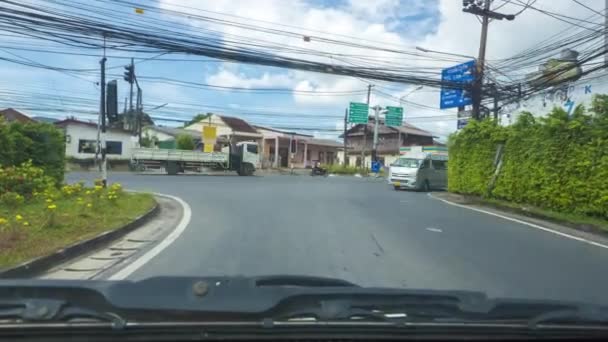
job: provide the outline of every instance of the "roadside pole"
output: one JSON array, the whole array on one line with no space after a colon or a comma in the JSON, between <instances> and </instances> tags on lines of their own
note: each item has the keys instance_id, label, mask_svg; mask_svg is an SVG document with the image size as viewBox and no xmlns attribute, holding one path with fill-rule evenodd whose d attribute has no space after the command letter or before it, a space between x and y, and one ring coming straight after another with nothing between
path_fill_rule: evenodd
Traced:
<instances>
[{"instance_id":1,"label":"roadside pole","mask_svg":"<svg viewBox=\"0 0 608 342\"><path fill-rule=\"evenodd\" d=\"M361 151L361 167L366 167L365 164L365 152L367 141L367 124L366 122L364 128L363 143ZM369 84L368 86L367 101L368 108L369 108L371 92L373 85Z\"/></svg>"},{"instance_id":2,"label":"roadside pole","mask_svg":"<svg viewBox=\"0 0 608 342\"><path fill-rule=\"evenodd\" d=\"M345 167L348 165L348 161L347 144L347 129L348 111L348 107L346 110L345 108L344 125L343 142L344 150L343 154L344 158L344 163L343 163ZM306 158L306 157L307 156L303 157Z\"/></svg>"},{"instance_id":3,"label":"roadside pole","mask_svg":"<svg viewBox=\"0 0 608 342\"><path fill-rule=\"evenodd\" d=\"M101 174L102 186L105 188L107 185L107 171L106 148L106 119L105 114L106 110L105 87L105 65L106 61L105 52L105 43L104 46L104 57L100 60L101 70L101 98L100 105L101 129L100 139L101 147Z\"/></svg>"},{"instance_id":4,"label":"roadside pole","mask_svg":"<svg viewBox=\"0 0 608 342\"><path fill-rule=\"evenodd\" d=\"M377 105L373 107L374 111L374 124L373 139L373 143L371 157L371 161L373 162L377 161L377 156L378 134L378 128L379 124L378 124L380 112L383 108Z\"/></svg>"}]
</instances>

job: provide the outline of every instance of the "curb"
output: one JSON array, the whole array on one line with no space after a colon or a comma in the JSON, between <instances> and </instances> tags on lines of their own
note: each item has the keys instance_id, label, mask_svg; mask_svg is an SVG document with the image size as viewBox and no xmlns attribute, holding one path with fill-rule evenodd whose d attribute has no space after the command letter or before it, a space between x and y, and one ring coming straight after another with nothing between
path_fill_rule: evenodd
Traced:
<instances>
[{"instance_id":1,"label":"curb","mask_svg":"<svg viewBox=\"0 0 608 342\"><path fill-rule=\"evenodd\" d=\"M125 235L142 226L156 216L160 211L160 207L157 201L155 206L147 212L143 214L124 226L110 231L104 232L90 239L75 243L48 255L31 260L11 268L5 269L0 271L0 279L19 278L30 278L38 275L70 259L73 259L98 248Z\"/></svg>"}]
</instances>

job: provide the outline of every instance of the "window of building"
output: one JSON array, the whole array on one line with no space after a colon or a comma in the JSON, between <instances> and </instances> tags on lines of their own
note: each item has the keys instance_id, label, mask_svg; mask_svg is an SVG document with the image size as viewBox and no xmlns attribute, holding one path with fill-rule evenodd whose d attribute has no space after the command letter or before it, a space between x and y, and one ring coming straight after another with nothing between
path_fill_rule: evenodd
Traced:
<instances>
[{"instance_id":1,"label":"window of building","mask_svg":"<svg viewBox=\"0 0 608 342\"><path fill-rule=\"evenodd\" d=\"M92 154L96 153L97 140L88 140L80 139L79 141L78 148L78 152L81 153L88 153Z\"/></svg>"},{"instance_id":2,"label":"window of building","mask_svg":"<svg viewBox=\"0 0 608 342\"><path fill-rule=\"evenodd\" d=\"M334 153L332 152L327 152L327 164L334 164Z\"/></svg>"},{"instance_id":3,"label":"window of building","mask_svg":"<svg viewBox=\"0 0 608 342\"><path fill-rule=\"evenodd\" d=\"M318 154L319 158L319 162L321 163L325 163L325 159L324 158L325 156L323 151L319 151Z\"/></svg>"},{"instance_id":4,"label":"window of building","mask_svg":"<svg viewBox=\"0 0 608 342\"><path fill-rule=\"evenodd\" d=\"M120 155L122 154L122 142L118 141L107 141L106 144L106 152L107 154Z\"/></svg>"}]
</instances>

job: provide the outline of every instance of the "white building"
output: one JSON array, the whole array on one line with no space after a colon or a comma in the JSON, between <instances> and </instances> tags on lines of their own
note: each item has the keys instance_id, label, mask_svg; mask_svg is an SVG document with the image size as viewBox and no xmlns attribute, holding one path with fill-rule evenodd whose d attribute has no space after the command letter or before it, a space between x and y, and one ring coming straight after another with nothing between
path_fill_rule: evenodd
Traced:
<instances>
[{"instance_id":1,"label":"white building","mask_svg":"<svg viewBox=\"0 0 608 342\"><path fill-rule=\"evenodd\" d=\"M97 124L92 122L86 122L71 118L65 120L56 122L55 125L64 130L66 142L65 146L66 157L70 157L83 160L95 158L97 142ZM131 157L131 149L138 146L138 140L137 136L133 136L132 133L121 129L109 128L106 131L106 144L107 158L111 160L129 160Z\"/></svg>"}]
</instances>

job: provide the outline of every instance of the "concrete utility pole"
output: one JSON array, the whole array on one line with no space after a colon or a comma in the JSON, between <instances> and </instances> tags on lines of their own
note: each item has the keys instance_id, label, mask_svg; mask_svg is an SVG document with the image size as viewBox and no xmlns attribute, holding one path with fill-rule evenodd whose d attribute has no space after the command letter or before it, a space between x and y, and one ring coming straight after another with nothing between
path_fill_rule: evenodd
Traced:
<instances>
[{"instance_id":1,"label":"concrete utility pole","mask_svg":"<svg viewBox=\"0 0 608 342\"><path fill-rule=\"evenodd\" d=\"M361 150L361 167L365 167L365 152L367 141L367 122L364 127L363 144ZM369 109L371 92L373 85L369 84L368 86L367 101L367 105Z\"/></svg>"},{"instance_id":2,"label":"concrete utility pole","mask_svg":"<svg viewBox=\"0 0 608 342\"><path fill-rule=\"evenodd\" d=\"M483 81L485 58L489 20L490 19L502 20L503 19L512 20L516 17L513 15L506 15L489 10L492 0L463 0L463 12L465 12L482 16L482 23L480 43L479 53L476 65L477 72L473 86L472 97L473 107L472 118L479 120L481 117L480 108L481 110L481 102L483 95ZM477 4L483 2L482 8Z\"/></svg>"},{"instance_id":3,"label":"concrete utility pole","mask_svg":"<svg viewBox=\"0 0 608 342\"><path fill-rule=\"evenodd\" d=\"M380 112L382 109L382 107L378 106L373 107L374 112L374 124L373 141L372 152L371 157L372 161L377 161L377 154L378 136L379 116Z\"/></svg>"},{"instance_id":4,"label":"concrete utility pole","mask_svg":"<svg viewBox=\"0 0 608 342\"><path fill-rule=\"evenodd\" d=\"M133 83L132 79L130 83L129 102L129 110L132 116L133 110ZM135 74L134 69L134 58L131 58L131 68L133 75Z\"/></svg>"},{"instance_id":5,"label":"concrete utility pole","mask_svg":"<svg viewBox=\"0 0 608 342\"><path fill-rule=\"evenodd\" d=\"M483 84L483 76L484 70L485 56L487 41L487 37L489 22L489 18L487 15L483 15L482 22L480 44L479 52L477 62L477 74L475 78L475 83L473 95L473 118L480 120L480 110L482 94ZM490 8L491 0L485 0L483 9L487 12Z\"/></svg>"},{"instance_id":6,"label":"concrete utility pole","mask_svg":"<svg viewBox=\"0 0 608 342\"><path fill-rule=\"evenodd\" d=\"M101 121L101 132L100 136L101 150L101 173L102 185L104 188L107 187L107 171L106 148L106 96L105 91L106 87L105 80L105 65L106 61L105 52L105 34L104 36L104 52L103 57L100 61L101 69L101 80L100 84L101 88L100 111L99 115L101 116L100 123Z\"/></svg>"},{"instance_id":7,"label":"concrete utility pole","mask_svg":"<svg viewBox=\"0 0 608 342\"><path fill-rule=\"evenodd\" d=\"M348 107L346 110L345 108L344 125L343 141L344 151L343 155L344 157L344 166L346 166L349 164L348 161L347 142L347 129L348 111ZM306 155L303 157L306 158Z\"/></svg>"}]
</instances>

